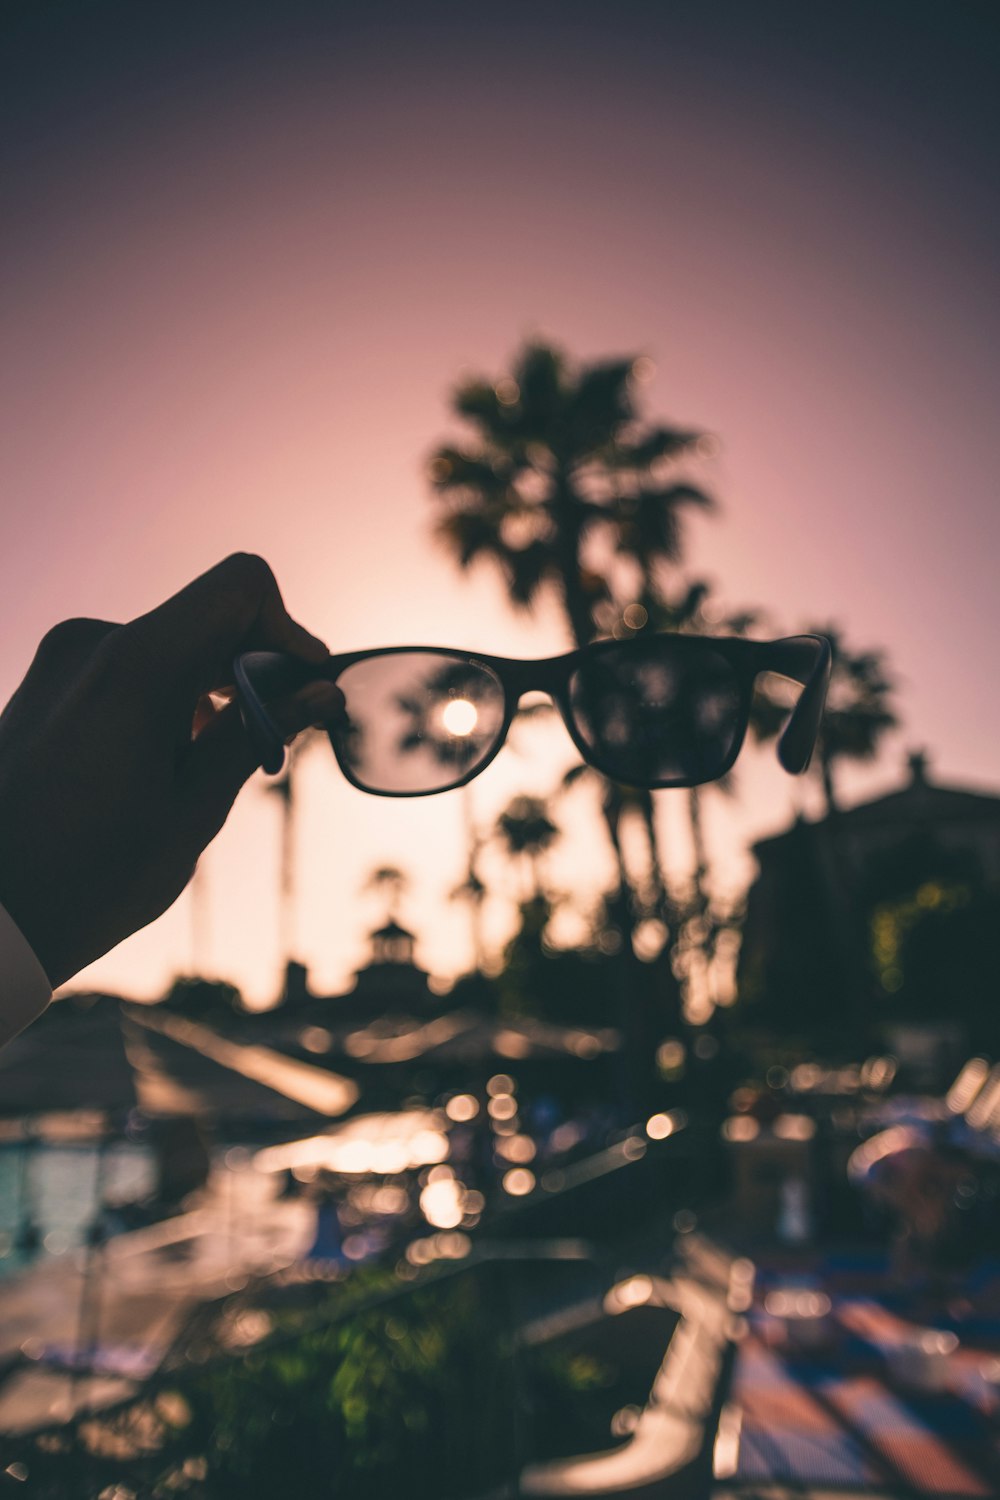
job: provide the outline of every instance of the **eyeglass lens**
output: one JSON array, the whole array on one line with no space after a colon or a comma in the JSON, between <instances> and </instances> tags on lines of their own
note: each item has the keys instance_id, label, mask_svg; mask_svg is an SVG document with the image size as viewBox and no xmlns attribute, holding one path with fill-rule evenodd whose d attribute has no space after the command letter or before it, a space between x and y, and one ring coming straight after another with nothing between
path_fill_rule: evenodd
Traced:
<instances>
[{"instance_id":1,"label":"eyeglass lens","mask_svg":"<svg viewBox=\"0 0 1000 1500\"><path fill-rule=\"evenodd\" d=\"M570 702L577 731L595 764L616 779L642 787L712 780L726 769L742 725L740 680L728 660L709 646L654 638L596 650L572 675L569 686Z\"/></svg>"},{"instance_id":2,"label":"eyeglass lens","mask_svg":"<svg viewBox=\"0 0 1000 1500\"><path fill-rule=\"evenodd\" d=\"M505 698L501 681L490 668L447 653L414 651L365 658L347 667L336 679L346 701L346 721L329 732L340 763L360 785L372 791L413 794L440 791L461 780L489 757L504 726Z\"/></svg>"}]
</instances>

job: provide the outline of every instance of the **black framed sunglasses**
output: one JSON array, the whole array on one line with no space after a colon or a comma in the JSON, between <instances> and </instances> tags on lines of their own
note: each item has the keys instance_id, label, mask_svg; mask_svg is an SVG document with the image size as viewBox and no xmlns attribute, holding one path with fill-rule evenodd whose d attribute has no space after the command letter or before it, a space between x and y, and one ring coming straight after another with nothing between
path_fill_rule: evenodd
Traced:
<instances>
[{"instance_id":1,"label":"black framed sunglasses","mask_svg":"<svg viewBox=\"0 0 1000 1500\"><path fill-rule=\"evenodd\" d=\"M244 723L266 773L280 772L284 762L284 741L266 705L308 683L321 680L335 683L345 697L345 713L327 729L342 774L358 789L384 797L413 797L443 792L463 785L485 769L501 749L523 694L540 689L552 698L582 759L616 782L651 789L694 786L720 778L735 762L746 734L755 678L773 672L799 683L803 688L777 744L779 762L794 775L807 769L823 711L831 663L831 646L823 636L805 635L767 641L663 633L644 635L625 641L601 641L559 656L536 660L509 659L455 649L421 646L387 647L335 655L320 669L279 653L249 652L235 660L234 675Z\"/></svg>"}]
</instances>

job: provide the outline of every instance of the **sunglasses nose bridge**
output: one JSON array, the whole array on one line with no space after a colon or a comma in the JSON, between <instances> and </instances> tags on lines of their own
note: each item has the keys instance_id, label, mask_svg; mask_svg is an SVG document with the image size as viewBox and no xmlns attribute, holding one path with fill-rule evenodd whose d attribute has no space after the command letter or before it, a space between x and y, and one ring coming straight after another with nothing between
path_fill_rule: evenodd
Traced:
<instances>
[{"instance_id":1,"label":"sunglasses nose bridge","mask_svg":"<svg viewBox=\"0 0 1000 1500\"><path fill-rule=\"evenodd\" d=\"M540 691L557 702L560 677L557 663L543 659L514 662L509 663L505 674L508 691L512 702L516 705L529 692Z\"/></svg>"},{"instance_id":2,"label":"sunglasses nose bridge","mask_svg":"<svg viewBox=\"0 0 1000 1500\"><path fill-rule=\"evenodd\" d=\"M537 693L545 697L576 744L576 736L571 729L566 687L566 672L563 658L510 662L505 677L505 686L508 698L510 721L516 716L524 697Z\"/></svg>"},{"instance_id":3,"label":"sunglasses nose bridge","mask_svg":"<svg viewBox=\"0 0 1000 1500\"><path fill-rule=\"evenodd\" d=\"M559 661L543 659L510 662L504 676L511 720L516 715L525 696L535 693L543 694L565 719L565 710L563 705L562 680Z\"/></svg>"}]
</instances>

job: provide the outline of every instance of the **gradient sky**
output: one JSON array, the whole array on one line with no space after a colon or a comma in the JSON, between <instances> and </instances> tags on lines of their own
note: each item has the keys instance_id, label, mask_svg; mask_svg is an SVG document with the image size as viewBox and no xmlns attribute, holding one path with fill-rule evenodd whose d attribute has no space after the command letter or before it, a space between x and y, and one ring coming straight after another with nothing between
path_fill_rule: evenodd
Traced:
<instances>
[{"instance_id":1,"label":"gradient sky","mask_svg":"<svg viewBox=\"0 0 1000 1500\"><path fill-rule=\"evenodd\" d=\"M447 393L463 369L500 373L522 336L542 331L580 357L645 351L658 363L648 410L719 434L721 451L705 474L724 510L690 527L689 570L713 578L729 603L766 605L778 630L834 619L855 643L890 651L906 722L879 765L848 780L855 797L897 784L905 747L926 744L939 777L993 787L998 777L996 407L998 175L995 7L954 3L598 5L412 6L30 4L5 9L0 443L4 478L0 693L13 690L45 628L69 614L128 619L234 548L260 550L272 563L291 609L335 648L424 641L540 656L567 644L556 612L514 618L488 574L461 578L431 543L425 455L448 432ZM443 896L463 875L461 795L400 804L364 797L315 754L304 769L299 945L321 987L343 985L380 910L356 892L372 865L398 861L417 878L409 908L428 968L452 974L469 959L465 919ZM275 986L277 807L252 785L204 863L212 965L262 1002ZM712 799L711 832L727 885L748 877L745 843L815 799L751 753L736 808ZM86 973L87 981L153 996L189 955L187 901ZM476 815L486 821L519 784L545 791L574 756L554 731L528 735L475 785ZM604 860L597 836L576 819L557 879ZM678 869L687 857L682 810L663 793L660 810Z\"/></svg>"}]
</instances>

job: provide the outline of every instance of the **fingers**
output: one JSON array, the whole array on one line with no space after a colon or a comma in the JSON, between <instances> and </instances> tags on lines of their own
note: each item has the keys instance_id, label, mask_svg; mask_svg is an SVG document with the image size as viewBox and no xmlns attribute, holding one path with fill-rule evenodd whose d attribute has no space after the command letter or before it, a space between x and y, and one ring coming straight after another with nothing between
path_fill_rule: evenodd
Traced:
<instances>
[{"instance_id":1,"label":"fingers","mask_svg":"<svg viewBox=\"0 0 1000 1500\"><path fill-rule=\"evenodd\" d=\"M74 618L59 623L51 628L41 640L24 680L2 713L6 723L13 723L22 712L27 710L35 695L43 695L50 707L54 706L62 694L70 689L75 678L93 657L100 644L121 628L113 623L89 618Z\"/></svg>"},{"instance_id":2,"label":"fingers","mask_svg":"<svg viewBox=\"0 0 1000 1500\"><path fill-rule=\"evenodd\" d=\"M57 623L45 635L38 646L31 670L69 676L78 671L102 642L120 628L115 623L89 618L74 618Z\"/></svg>"},{"instance_id":3,"label":"fingers","mask_svg":"<svg viewBox=\"0 0 1000 1500\"><path fill-rule=\"evenodd\" d=\"M221 562L152 611L124 627L134 637L144 656L156 663L173 680L198 693L231 679L230 663L237 653L253 649L284 651L309 662L322 663L330 653L324 643L303 628L288 614L272 571L263 558L239 552Z\"/></svg>"},{"instance_id":4,"label":"fingers","mask_svg":"<svg viewBox=\"0 0 1000 1500\"><path fill-rule=\"evenodd\" d=\"M221 827L241 787L260 765L244 729L237 704L229 704L208 716L203 702L198 706L202 725L191 746L184 773L191 810L203 841L207 843ZM286 697L269 704L268 710L286 743L308 727L325 728L344 713L344 696L332 683L315 682Z\"/></svg>"}]
</instances>

